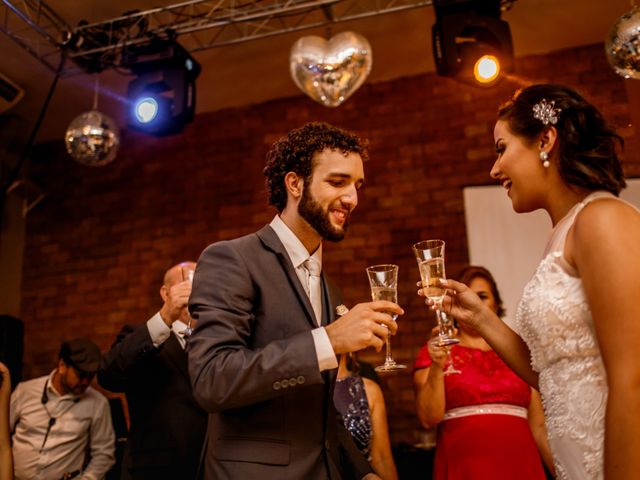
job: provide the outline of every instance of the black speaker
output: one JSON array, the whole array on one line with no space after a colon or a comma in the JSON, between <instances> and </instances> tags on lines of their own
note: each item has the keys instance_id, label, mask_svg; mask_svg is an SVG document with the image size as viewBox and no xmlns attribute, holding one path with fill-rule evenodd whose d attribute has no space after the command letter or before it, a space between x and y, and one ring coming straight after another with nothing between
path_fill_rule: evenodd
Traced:
<instances>
[{"instance_id":1,"label":"black speaker","mask_svg":"<svg viewBox=\"0 0 640 480\"><path fill-rule=\"evenodd\" d=\"M24 330L23 321L15 317L8 315L0 315L0 361L4 363L10 371L13 389L22 379L23 357L24 347Z\"/></svg>"}]
</instances>

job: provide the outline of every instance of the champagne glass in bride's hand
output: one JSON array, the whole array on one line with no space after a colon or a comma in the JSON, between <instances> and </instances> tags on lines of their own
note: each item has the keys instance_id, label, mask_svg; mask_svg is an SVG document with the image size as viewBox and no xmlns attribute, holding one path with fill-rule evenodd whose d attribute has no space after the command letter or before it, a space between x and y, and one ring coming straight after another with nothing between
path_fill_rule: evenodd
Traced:
<instances>
[{"instance_id":1,"label":"champagne glass in bride's hand","mask_svg":"<svg viewBox=\"0 0 640 480\"><path fill-rule=\"evenodd\" d=\"M384 300L397 303L397 284L398 266L389 264L371 266L366 268L371 290L372 301ZM386 354L384 364L379 366L375 367L375 371L392 371L406 368L406 366L395 362L391 354L391 333L388 331L386 341ZM392 318L395 322L398 315L392 314Z\"/></svg>"},{"instance_id":2,"label":"champagne glass in bride's hand","mask_svg":"<svg viewBox=\"0 0 640 480\"><path fill-rule=\"evenodd\" d=\"M436 308L436 313L439 329L438 336L431 340L441 346L453 345L460 342L454 335L453 328L453 323L450 317L446 315L441 315L442 309L442 303L445 293L445 289L441 286L440 281L445 279L445 269L444 256L445 242L442 240L425 240L417 243L413 245L413 249L420 271L422 286L425 296L432 300Z\"/></svg>"},{"instance_id":3,"label":"champagne glass in bride's hand","mask_svg":"<svg viewBox=\"0 0 640 480\"><path fill-rule=\"evenodd\" d=\"M452 352L453 345L448 345L444 347L446 351L446 356L447 354L446 361L447 367L444 371L444 375L459 374L462 372L458 369L457 369L454 363ZM450 322L453 323L448 315L442 310L439 313L442 318L442 323L446 323ZM455 327L453 333L455 336Z\"/></svg>"},{"instance_id":4,"label":"champagne glass in bride's hand","mask_svg":"<svg viewBox=\"0 0 640 480\"><path fill-rule=\"evenodd\" d=\"M181 267L183 281L188 281L191 283L193 282L194 272L193 268L185 266ZM180 333L186 337L191 336L193 332L192 323L192 318L189 312L188 313L188 307L184 307L187 308L188 319L187 320L187 325L186 329L182 330Z\"/></svg>"}]
</instances>

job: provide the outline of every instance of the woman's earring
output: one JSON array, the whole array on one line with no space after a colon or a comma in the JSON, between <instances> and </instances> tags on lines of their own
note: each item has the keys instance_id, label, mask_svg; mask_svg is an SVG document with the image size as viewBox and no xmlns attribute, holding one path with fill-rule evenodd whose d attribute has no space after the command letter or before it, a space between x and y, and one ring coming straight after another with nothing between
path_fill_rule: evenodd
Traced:
<instances>
[{"instance_id":1,"label":"woman's earring","mask_svg":"<svg viewBox=\"0 0 640 480\"><path fill-rule=\"evenodd\" d=\"M541 162L542 160L543 166L544 168L548 168L550 165L549 159L548 161L549 156L548 152L542 151L540 151L539 155Z\"/></svg>"}]
</instances>

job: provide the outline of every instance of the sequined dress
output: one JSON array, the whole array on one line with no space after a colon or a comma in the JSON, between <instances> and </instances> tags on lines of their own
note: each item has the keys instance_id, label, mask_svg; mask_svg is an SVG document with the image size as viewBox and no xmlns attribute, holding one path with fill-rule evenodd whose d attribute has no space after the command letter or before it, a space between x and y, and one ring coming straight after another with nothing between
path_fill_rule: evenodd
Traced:
<instances>
[{"instance_id":1,"label":"sequined dress","mask_svg":"<svg viewBox=\"0 0 640 480\"><path fill-rule=\"evenodd\" d=\"M334 393L334 403L344 422L345 427L350 433L356 445L368 461L371 461L370 454L372 435L372 430L369 406L364 384L362 377L356 376L347 376L336 381Z\"/></svg>"},{"instance_id":2,"label":"sequined dress","mask_svg":"<svg viewBox=\"0 0 640 480\"><path fill-rule=\"evenodd\" d=\"M445 398L445 418L438 426L434 465L433 480L543 480L545 475L535 442L527 418L527 410L531 400L530 387L522 380L491 350L486 351L455 344L451 350L454 365L461 373L444 376ZM426 368L432 364L426 344L420 351L414 364L414 368Z\"/></svg>"},{"instance_id":3,"label":"sequined dress","mask_svg":"<svg viewBox=\"0 0 640 480\"><path fill-rule=\"evenodd\" d=\"M541 262L525 289L516 314L515 328L527 344L531 353L531 364L534 370L539 373L539 385L544 407L548 434L558 480L603 479L604 423L608 390L606 376L596 337L592 318L581 280L576 271L564 258L563 252L567 234L577 215L589 202L601 198L617 198L607 192L595 192L573 207L554 228Z\"/></svg>"}]
</instances>

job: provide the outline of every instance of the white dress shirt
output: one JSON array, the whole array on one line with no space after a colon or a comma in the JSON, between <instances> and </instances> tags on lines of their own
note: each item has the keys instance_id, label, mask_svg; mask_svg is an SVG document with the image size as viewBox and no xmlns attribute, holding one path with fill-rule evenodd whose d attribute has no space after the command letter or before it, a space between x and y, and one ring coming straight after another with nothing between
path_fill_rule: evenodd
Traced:
<instances>
[{"instance_id":1,"label":"white dress shirt","mask_svg":"<svg viewBox=\"0 0 640 480\"><path fill-rule=\"evenodd\" d=\"M108 401L102 394L89 386L83 396L77 397L71 394L60 395L52 385L54 371L49 375L19 383L11 396L10 425L12 436L15 480L56 480L61 478L65 472L81 471L86 449L90 444L90 462L85 470L75 479L90 480L98 480L103 478L114 463L115 438ZM49 432L45 442L45 437L51 417L56 419ZM46 403L42 402L46 382Z\"/></svg>"},{"instance_id":2,"label":"white dress shirt","mask_svg":"<svg viewBox=\"0 0 640 480\"><path fill-rule=\"evenodd\" d=\"M305 261L310 257L309 253L300 240L281 219L277 214L270 224L270 225L284 246L291 261L298 277L307 294L312 302L309 287L309 273L304 265ZM325 329L323 326L312 330L313 339L315 347L320 371L336 368L338 367L338 362ZM322 266L322 243L315 252L311 256ZM319 326L322 316L322 311L320 310L319 318L316 319Z\"/></svg>"},{"instance_id":3,"label":"white dress shirt","mask_svg":"<svg viewBox=\"0 0 640 480\"><path fill-rule=\"evenodd\" d=\"M182 348L185 349L186 345L186 340L183 333L187 326L185 323L179 320L174 321L171 328L168 327L162 318L159 312L152 317L146 323L153 345L157 348L169 338L171 331L174 332Z\"/></svg>"}]
</instances>

